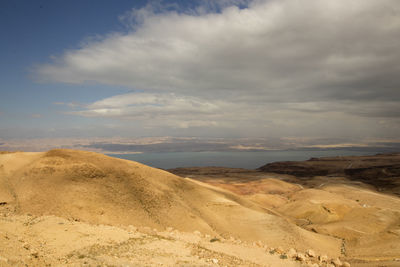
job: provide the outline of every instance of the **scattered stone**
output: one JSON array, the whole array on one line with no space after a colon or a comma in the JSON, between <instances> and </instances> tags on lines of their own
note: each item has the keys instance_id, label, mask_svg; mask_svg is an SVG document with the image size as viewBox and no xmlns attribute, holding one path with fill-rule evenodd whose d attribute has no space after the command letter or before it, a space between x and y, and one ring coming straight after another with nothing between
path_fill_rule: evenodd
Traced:
<instances>
[{"instance_id":1,"label":"scattered stone","mask_svg":"<svg viewBox=\"0 0 400 267\"><path fill-rule=\"evenodd\" d=\"M174 232L170 232L167 234L171 237L175 237L176 235L176 233Z\"/></svg>"},{"instance_id":2,"label":"scattered stone","mask_svg":"<svg viewBox=\"0 0 400 267\"><path fill-rule=\"evenodd\" d=\"M270 254L275 254L276 251L275 248L270 248L269 251Z\"/></svg>"},{"instance_id":3,"label":"scattered stone","mask_svg":"<svg viewBox=\"0 0 400 267\"><path fill-rule=\"evenodd\" d=\"M259 239L256 243L256 246L260 247L264 247L264 245L262 241L260 240Z\"/></svg>"},{"instance_id":4,"label":"scattered stone","mask_svg":"<svg viewBox=\"0 0 400 267\"><path fill-rule=\"evenodd\" d=\"M196 229L193 233L198 236L201 236L201 232L197 230Z\"/></svg>"},{"instance_id":5,"label":"scattered stone","mask_svg":"<svg viewBox=\"0 0 400 267\"><path fill-rule=\"evenodd\" d=\"M286 254L282 254L281 256L280 254L280 259L288 259L288 256Z\"/></svg>"},{"instance_id":6,"label":"scattered stone","mask_svg":"<svg viewBox=\"0 0 400 267\"><path fill-rule=\"evenodd\" d=\"M24 243L23 245L23 249L24 248L28 250L30 249L30 245L28 243Z\"/></svg>"},{"instance_id":7,"label":"scattered stone","mask_svg":"<svg viewBox=\"0 0 400 267\"><path fill-rule=\"evenodd\" d=\"M218 259L214 259L216 258L212 259L212 261L214 264L218 264Z\"/></svg>"},{"instance_id":8,"label":"scattered stone","mask_svg":"<svg viewBox=\"0 0 400 267\"><path fill-rule=\"evenodd\" d=\"M290 248L288 252L285 254L290 258L295 258L297 255L297 253L295 249L294 248Z\"/></svg>"},{"instance_id":9,"label":"scattered stone","mask_svg":"<svg viewBox=\"0 0 400 267\"><path fill-rule=\"evenodd\" d=\"M338 258L336 258L332 260L332 262L334 265L334 266L338 267L342 266L342 263L340 259Z\"/></svg>"},{"instance_id":10,"label":"scattered stone","mask_svg":"<svg viewBox=\"0 0 400 267\"><path fill-rule=\"evenodd\" d=\"M296 258L297 252L294 248L292 248L287 251L289 252L286 252L286 254L289 258L294 259L292 258Z\"/></svg>"},{"instance_id":11,"label":"scattered stone","mask_svg":"<svg viewBox=\"0 0 400 267\"><path fill-rule=\"evenodd\" d=\"M284 253L284 251L282 247L277 247L275 250L276 252L280 254Z\"/></svg>"},{"instance_id":12,"label":"scattered stone","mask_svg":"<svg viewBox=\"0 0 400 267\"><path fill-rule=\"evenodd\" d=\"M211 239L210 238L210 242L214 242L219 241L221 240L215 237Z\"/></svg>"},{"instance_id":13,"label":"scattered stone","mask_svg":"<svg viewBox=\"0 0 400 267\"><path fill-rule=\"evenodd\" d=\"M31 254L31 256L35 257L33 258L38 258L39 257L39 253L36 251L32 251Z\"/></svg>"},{"instance_id":14,"label":"scattered stone","mask_svg":"<svg viewBox=\"0 0 400 267\"><path fill-rule=\"evenodd\" d=\"M306 256L302 253L297 253L296 256L296 260L303 262L307 261L306 260Z\"/></svg>"},{"instance_id":15,"label":"scattered stone","mask_svg":"<svg viewBox=\"0 0 400 267\"><path fill-rule=\"evenodd\" d=\"M306 251L306 254L310 257L316 257L316 254L313 250L309 249Z\"/></svg>"},{"instance_id":16,"label":"scattered stone","mask_svg":"<svg viewBox=\"0 0 400 267\"><path fill-rule=\"evenodd\" d=\"M351 267L350 263L346 262L343 262L342 265L344 267Z\"/></svg>"},{"instance_id":17,"label":"scattered stone","mask_svg":"<svg viewBox=\"0 0 400 267\"><path fill-rule=\"evenodd\" d=\"M328 260L328 256L326 255L323 255L319 256L319 261L322 262L327 262Z\"/></svg>"}]
</instances>

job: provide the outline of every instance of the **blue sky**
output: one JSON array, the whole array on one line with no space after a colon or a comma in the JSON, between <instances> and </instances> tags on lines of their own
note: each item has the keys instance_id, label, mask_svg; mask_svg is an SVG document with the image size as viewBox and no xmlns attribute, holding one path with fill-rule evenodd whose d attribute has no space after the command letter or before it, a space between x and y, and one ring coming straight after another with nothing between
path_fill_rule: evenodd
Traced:
<instances>
[{"instance_id":1,"label":"blue sky","mask_svg":"<svg viewBox=\"0 0 400 267\"><path fill-rule=\"evenodd\" d=\"M0 139L23 138L50 138L166 136L296 138L329 138L336 140L398 139L400 132L399 110L400 94L399 63L400 2L393 0L375 1L371 0L339 1L317 0L294 1L284 0L113 1L109 0L89 1L17 1L6 0L0 2L0 30L2 34L0 45Z\"/></svg>"},{"instance_id":2,"label":"blue sky","mask_svg":"<svg viewBox=\"0 0 400 267\"><path fill-rule=\"evenodd\" d=\"M113 134L106 130L98 131L98 125L106 122L101 119L73 116L64 114L69 109L55 104L60 102L84 104L93 102L100 99L127 92L133 88L117 85L87 84L71 85L63 83L51 82L38 82L34 72L35 66L51 61L51 57L60 55L67 49L79 49L83 43L89 39L98 38L114 32L127 32L132 25L127 25L119 18L131 10L143 8L150 3L149 1L107 0L98 0L94 1L84 0L69 1L53 0L32 1L28 0L7 0L0 2L0 30L3 34L3 40L0 44L1 61L0 66L1 77L0 82L0 117L1 127L0 138L62 137L101 136L109 136ZM166 9L173 9L180 13L197 6L198 1L163 1L162 6ZM150 1L157 5L158 1ZM128 135L136 133L131 131Z\"/></svg>"},{"instance_id":3,"label":"blue sky","mask_svg":"<svg viewBox=\"0 0 400 267\"><path fill-rule=\"evenodd\" d=\"M57 83L37 83L32 72L34 65L49 61L51 56L60 54L66 49L78 48L83 39L116 31L125 31L126 27L118 19L117 17L133 7L133 3L139 6L144 5L146 1L95 1L91 1L0 1L0 30L3 34L3 40L0 44L1 57L0 70L1 74L0 85L0 106L2 129L1 137L29 137L26 133L20 132L26 129L35 137L46 137L52 133L48 129L65 126L74 127L88 122L79 118L62 115L63 109L53 104L55 102L71 102L78 101L84 103L114 94L115 87L111 93L109 87L98 85L94 86L86 85L73 86ZM41 131L41 126L47 130Z\"/></svg>"}]
</instances>

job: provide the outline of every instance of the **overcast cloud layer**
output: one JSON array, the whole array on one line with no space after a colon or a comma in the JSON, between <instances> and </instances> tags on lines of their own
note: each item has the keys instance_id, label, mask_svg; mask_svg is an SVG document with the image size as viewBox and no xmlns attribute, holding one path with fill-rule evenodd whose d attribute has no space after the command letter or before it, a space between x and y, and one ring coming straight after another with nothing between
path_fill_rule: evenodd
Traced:
<instances>
[{"instance_id":1,"label":"overcast cloud layer","mask_svg":"<svg viewBox=\"0 0 400 267\"><path fill-rule=\"evenodd\" d=\"M268 1L224 1L221 13L210 13L211 0L208 5L184 12L172 11L149 5L139 10L133 10L120 17L126 23L133 23L127 33L114 33L83 45L80 49L67 51L52 62L36 67L36 74L39 80L79 84L90 82L133 88L131 93L110 97L71 111L74 115L113 118L132 121L138 127L167 131L171 128L192 128L195 134L196 128L205 126L226 131L238 131L241 135L264 136L308 136L395 137L400 134L400 51L400 2L396 0L272 0ZM249 6L241 10L231 3Z\"/></svg>"}]
</instances>

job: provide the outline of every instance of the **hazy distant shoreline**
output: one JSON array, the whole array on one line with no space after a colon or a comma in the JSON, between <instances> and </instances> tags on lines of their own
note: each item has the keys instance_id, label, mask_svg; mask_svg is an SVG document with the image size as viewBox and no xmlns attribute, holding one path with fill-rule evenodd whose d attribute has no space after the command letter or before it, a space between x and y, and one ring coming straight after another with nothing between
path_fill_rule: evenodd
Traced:
<instances>
[{"instance_id":1,"label":"hazy distant shoreline","mask_svg":"<svg viewBox=\"0 0 400 267\"><path fill-rule=\"evenodd\" d=\"M164 152L138 153L111 154L107 153L108 156L136 161L157 168L168 169L182 167L193 167L214 166L236 168L255 169L267 163L282 161L300 161L315 157L344 156L351 156L374 155L381 152L377 150L365 151L330 149L328 150L291 150L269 151L213 151L209 152L205 151L201 152Z\"/></svg>"}]
</instances>

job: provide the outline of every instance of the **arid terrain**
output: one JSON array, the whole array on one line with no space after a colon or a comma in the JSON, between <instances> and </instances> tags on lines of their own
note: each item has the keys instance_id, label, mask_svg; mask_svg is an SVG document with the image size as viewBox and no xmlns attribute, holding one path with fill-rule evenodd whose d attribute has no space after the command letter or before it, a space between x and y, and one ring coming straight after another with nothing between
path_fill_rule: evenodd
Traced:
<instances>
[{"instance_id":1,"label":"arid terrain","mask_svg":"<svg viewBox=\"0 0 400 267\"><path fill-rule=\"evenodd\" d=\"M400 201L397 188L399 155L368 157L311 160L300 163L291 162L270 164L254 170L218 168L182 168L166 171L153 168L131 161L114 158L91 152L58 149L45 152L4 152L0 154L0 266L235 266L400 266ZM309 162L313 164L313 170L306 175ZM330 170L327 172L318 172L317 168ZM298 175L299 163L303 173ZM374 162L366 167L364 162ZM383 181L391 181L390 187Z\"/></svg>"},{"instance_id":2,"label":"arid terrain","mask_svg":"<svg viewBox=\"0 0 400 267\"><path fill-rule=\"evenodd\" d=\"M341 239L342 243L341 255L355 266L399 266L400 244L400 176L400 154L383 154L381 155L357 157L338 157L311 159L307 161L291 162L278 162L267 164L255 170L213 167L201 168L177 168L169 171L183 177L187 177L225 189L250 200L305 229L317 233Z\"/></svg>"}]
</instances>

